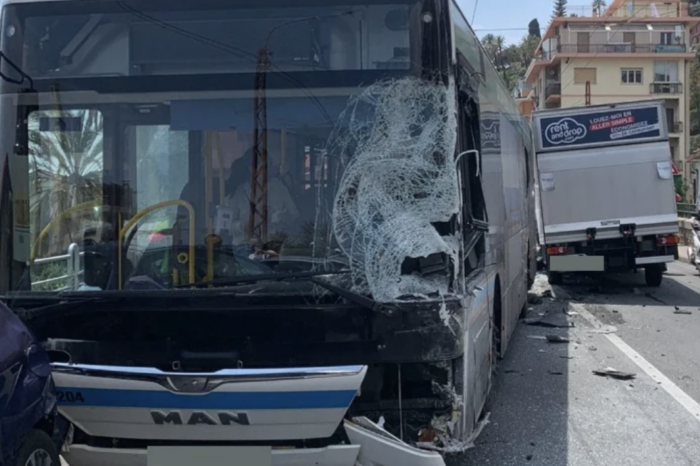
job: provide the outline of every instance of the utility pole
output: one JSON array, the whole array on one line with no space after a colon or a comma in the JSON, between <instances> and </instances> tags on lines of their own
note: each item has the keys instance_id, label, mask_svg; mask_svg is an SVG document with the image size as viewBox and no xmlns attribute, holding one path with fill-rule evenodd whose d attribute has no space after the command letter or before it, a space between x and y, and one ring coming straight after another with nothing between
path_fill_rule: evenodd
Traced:
<instances>
[{"instance_id":1,"label":"utility pole","mask_svg":"<svg viewBox=\"0 0 700 466\"><path fill-rule=\"evenodd\" d=\"M248 238L256 238L263 242L267 242L268 212L268 143L267 120L266 77L270 64L270 53L266 42L264 47L259 51L256 70L254 98L254 122L253 135L254 141L251 165L251 177L250 214L247 232Z\"/></svg>"}]
</instances>

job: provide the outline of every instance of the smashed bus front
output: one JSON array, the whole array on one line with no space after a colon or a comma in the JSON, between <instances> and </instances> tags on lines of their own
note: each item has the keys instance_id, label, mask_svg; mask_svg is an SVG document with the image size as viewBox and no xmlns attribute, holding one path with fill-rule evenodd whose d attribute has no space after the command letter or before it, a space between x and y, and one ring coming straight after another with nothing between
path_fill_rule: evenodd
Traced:
<instances>
[{"instance_id":1,"label":"smashed bus front","mask_svg":"<svg viewBox=\"0 0 700 466\"><path fill-rule=\"evenodd\" d=\"M455 87L448 2L429 0L346 0L329 4L315 0L55 1L5 1L1 34L0 126L2 151L0 203L0 286L3 298L45 343L52 356L61 414L72 426L64 454L71 465L145 464L147 447L192 445L271 446L273 464L444 464L435 450L456 449L475 427L489 380L488 280L464 250L484 243L479 233L469 236L462 213L464 193L458 171ZM482 342L468 358L463 347L478 341ZM468 319L481 334L464 334ZM407 446L420 442L428 451ZM474 163L468 154L459 163Z\"/></svg>"}]
</instances>

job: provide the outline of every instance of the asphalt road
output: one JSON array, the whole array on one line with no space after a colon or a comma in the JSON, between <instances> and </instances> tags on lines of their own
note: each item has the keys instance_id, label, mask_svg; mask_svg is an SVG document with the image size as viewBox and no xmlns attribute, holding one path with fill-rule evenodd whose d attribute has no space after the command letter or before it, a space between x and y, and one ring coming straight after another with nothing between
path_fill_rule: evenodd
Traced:
<instances>
[{"instance_id":1,"label":"asphalt road","mask_svg":"<svg viewBox=\"0 0 700 466\"><path fill-rule=\"evenodd\" d=\"M543 296L541 302L533 295L529 317L537 317L546 312L546 319L574 326L569 328L551 328L521 323L516 331L506 357L501 361L494 391L490 421L476 442L476 447L461 458L450 460L451 466L483 465L602 466L681 466L700 465L700 275L688 264L677 262L670 265L661 288L646 288L642 273L607 277L599 280L577 279L553 290L553 297L548 297L546 278L540 275L533 289L534 295ZM634 380L621 380L594 375L592 371L609 368L636 374ZM570 343L550 343L539 338L548 335L569 337Z\"/></svg>"}]
</instances>

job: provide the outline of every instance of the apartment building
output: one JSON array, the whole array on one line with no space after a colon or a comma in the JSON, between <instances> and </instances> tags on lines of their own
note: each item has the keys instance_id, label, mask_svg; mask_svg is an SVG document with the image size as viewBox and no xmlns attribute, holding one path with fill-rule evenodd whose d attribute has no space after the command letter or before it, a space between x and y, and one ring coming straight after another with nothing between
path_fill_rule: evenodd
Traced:
<instances>
[{"instance_id":1,"label":"apartment building","mask_svg":"<svg viewBox=\"0 0 700 466\"><path fill-rule=\"evenodd\" d=\"M532 87L524 98L532 99L534 107L538 109L575 107L644 99L663 99L666 104L667 120L671 138L671 148L675 165L688 177L691 170L685 164L689 151L689 107L688 102L689 94L685 88L689 80L689 62L695 59L694 50L690 44L690 31L700 23L700 19L689 16L687 3L680 0L653 1L649 0L613 0L606 9L595 10L591 7L568 7L569 12L577 16L553 18L526 73L525 82Z\"/></svg>"}]
</instances>

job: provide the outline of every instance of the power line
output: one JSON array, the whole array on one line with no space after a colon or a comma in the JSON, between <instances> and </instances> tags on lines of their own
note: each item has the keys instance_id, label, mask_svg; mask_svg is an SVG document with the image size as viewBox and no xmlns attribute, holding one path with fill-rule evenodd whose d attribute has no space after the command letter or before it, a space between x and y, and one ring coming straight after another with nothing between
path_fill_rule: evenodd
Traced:
<instances>
[{"instance_id":1,"label":"power line","mask_svg":"<svg viewBox=\"0 0 700 466\"><path fill-rule=\"evenodd\" d=\"M531 29L529 28L495 28L491 29L487 28L481 28L477 29L474 29L475 32L484 31L527 31ZM542 30L546 29L545 27L541 27L538 29Z\"/></svg>"},{"instance_id":2,"label":"power line","mask_svg":"<svg viewBox=\"0 0 700 466\"><path fill-rule=\"evenodd\" d=\"M472 18L471 24L473 25L475 20L477 9L479 2L479 0L476 0L475 3Z\"/></svg>"}]
</instances>

